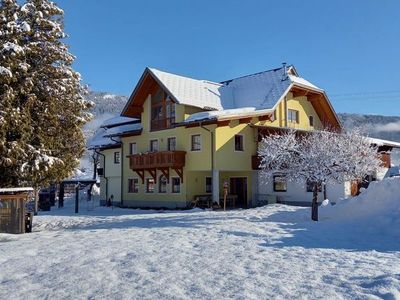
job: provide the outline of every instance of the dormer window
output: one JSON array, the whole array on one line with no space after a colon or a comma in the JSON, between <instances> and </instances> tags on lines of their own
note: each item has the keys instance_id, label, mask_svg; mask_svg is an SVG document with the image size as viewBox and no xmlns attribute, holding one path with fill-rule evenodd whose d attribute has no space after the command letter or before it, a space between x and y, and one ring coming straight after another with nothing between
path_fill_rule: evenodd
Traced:
<instances>
[{"instance_id":1,"label":"dormer window","mask_svg":"<svg viewBox=\"0 0 400 300\"><path fill-rule=\"evenodd\" d=\"M152 96L151 105L151 131L154 131L171 128L173 123L175 123L175 104L170 97L170 96L165 93L162 89L158 89L158 91Z\"/></svg>"}]
</instances>

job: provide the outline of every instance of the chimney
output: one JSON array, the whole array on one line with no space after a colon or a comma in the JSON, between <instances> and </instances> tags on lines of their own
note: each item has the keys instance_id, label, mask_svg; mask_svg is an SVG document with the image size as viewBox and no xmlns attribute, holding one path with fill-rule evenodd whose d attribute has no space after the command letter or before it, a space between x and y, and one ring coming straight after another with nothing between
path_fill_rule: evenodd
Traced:
<instances>
[{"instance_id":1,"label":"chimney","mask_svg":"<svg viewBox=\"0 0 400 300\"><path fill-rule=\"evenodd\" d=\"M282 80L285 80L287 77L287 75L286 62L283 62L282 65L283 71L283 75Z\"/></svg>"}]
</instances>

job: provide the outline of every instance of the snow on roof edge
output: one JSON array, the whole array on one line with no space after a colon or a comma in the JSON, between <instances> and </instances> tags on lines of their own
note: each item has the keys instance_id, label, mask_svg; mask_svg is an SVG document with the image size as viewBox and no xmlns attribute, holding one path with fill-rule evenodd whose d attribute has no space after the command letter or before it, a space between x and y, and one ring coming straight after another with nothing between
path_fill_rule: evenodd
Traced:
<instances>
[{"instance_id":1,"label":"snow on roof edge","mask_svg":"<svg viewBox=\"0 0 400 300\"><path fill-rule=\"evenodd\" d=\"M0 188L0 193L15 192L29 192L35 190L31 187L20 187L18 188Z\"/></svg>"},{"instance_id":2,"label":"snow on roof edge","mask_svg":"<svg viewBox=\"0 0 400 300\"><path fill-rule=\"evenodd\" d=\"M390 146L396 148L400 148L400 142L397 142L388 140L380 139L376 138L366 137L367 140L372 143L377 145L378 146Z\"/></svg>"}]
</instances>

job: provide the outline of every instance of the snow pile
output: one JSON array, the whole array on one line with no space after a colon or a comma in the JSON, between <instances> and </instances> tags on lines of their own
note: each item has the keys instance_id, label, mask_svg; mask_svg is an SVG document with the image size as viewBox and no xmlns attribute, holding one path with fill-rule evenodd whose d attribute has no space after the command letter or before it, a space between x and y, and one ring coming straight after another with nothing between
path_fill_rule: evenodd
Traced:
<instances>
[{"instance_id":1,"label":"snow pile","mask_svg":"<svg viewBox=\"0 0 400 300\"><path fill-rule=\"evenodd\" d=\"M400 236L400 177L386 178L382 181L371 182L368 189L364 189L360 195L356 197L342 200L335 205L327 205L321 209L321 215L322 219L336 220L344 223L354 222L357 227L362 228L364 232L379 232L386 235Z\"/></svg>"},{"instance_id":2,"label":"snow pile","mask_svg":"<svg viewBox=\"0 0 400 300\"><path fill-rule=\"evenodd\" d=\"M33 220L33 230L32 234L18 235L0 234L0 299L183 299L276 299L399 299L400 283L400 247L398 239L385 239L378 235L361 235L355 232L356 226L333 221L311 222L308 208L296 207L275 204L249 210L215 211L162 211L125 209L96 206L81 195L79 215L74 213L74 198L66 198L64 208L55 207L49 212L40 212ZM380 245L387 245L382 249L378 249Z\"/></svg>"}]
</instances>

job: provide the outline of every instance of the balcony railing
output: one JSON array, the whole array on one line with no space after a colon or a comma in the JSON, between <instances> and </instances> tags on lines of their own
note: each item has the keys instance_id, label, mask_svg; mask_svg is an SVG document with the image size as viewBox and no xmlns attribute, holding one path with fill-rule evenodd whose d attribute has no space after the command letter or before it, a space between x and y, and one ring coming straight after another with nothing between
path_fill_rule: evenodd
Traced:
<instances>
[{"instance_id":1,"label":"balcony railing","mask_svg":"<svg viewBox=\"0 0 400 300\"><path fill-rule=\"evenodd\" d=\"M151 120L151 131L155 131L160 130L171 128L173 123L175 123L175 117L169 117L171 118L167 118L155 120Z\"/></svg>"},{"instance_id":2,"label":"balcony railing","mask_svg":"<svg viewBox=\"0 0 400 300\"><path fill-rule=\"evenodd\" d=\"M185 165L185 157L186 151L162 151L160 152L152 152L144 154L137 154L129 156L130 160L130 168L133 170L142 170L160 168L183 168Z\"/></svg>"}]
</instances>

